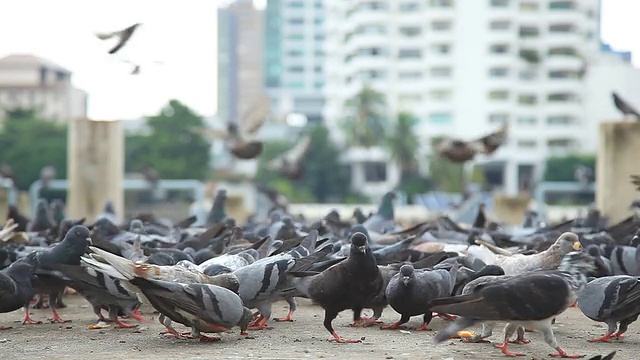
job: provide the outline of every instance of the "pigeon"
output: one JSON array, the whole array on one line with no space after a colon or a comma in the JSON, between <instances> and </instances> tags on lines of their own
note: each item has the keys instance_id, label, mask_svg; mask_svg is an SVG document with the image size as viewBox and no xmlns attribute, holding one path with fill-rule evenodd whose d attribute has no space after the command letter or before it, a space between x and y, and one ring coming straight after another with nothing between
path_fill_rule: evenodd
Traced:
<instances>
[{"instance_id":1,"label":"pigeon","mask_svg":"<svg viewBox=\"0 0 640 360\"><path fill-rule=\"evenodd\" d=\"M263 142L256 140L245 140L241 135L237 123L229 121L227 125L227 135L225 139L225 143L235 157L246 160L254 159L262 153L263 149Z\"/></svg>"},{"instance_id":2,"label":"pigeon","mask_svg":"<svg viewBox=\"0 0 640 360\"><path fill-rule=\"evenodd\" d=\"M65 205L63 201L59 199L56 199L51 202L50 206L50 210L51 216L54 222L59 226L61 225L65 218ZM61 235L64 236L64 234Z\"/></svg>"},{"instance_id":3,"label":"pigeon","mask_svg":"<svg viewBox=\"0 0 640 360\"><path fill-rule=\"evenodd\" d=\"M35 290L32 283L35 277L34 272L35 268L27 262L19 260L13 263L6 268L0 270L0 313L5 313L14 311L21 308L33 298L35 294ZM10 329L13 327L0 326L0 330L5 330Z\"/></svg>"},{"instance_id":4,"label":"pigeon","mask_svg":"<svg viewBox=\"0 0 640 360\"><path fill-rule=\"evenodd\" d=\"M439 155L455 163L464 163L473 159L478 154L484 154L489 155L494 153L498 148L506 143L508 132L508 122L505 122L500 129L495 132L491 133L480 138L469 141L465 141L458 139L446 139L440 142L436 146L436 150Z\"/></svg>"},{"instance_id":5,"label":"pigeon","mask_svg":"<svg viewBox=\"0 0 640 360\"><path fill-rule=\"evenodd\" d=\"M485 213L485 206L482 202L479 206L477 215L472 226L477 229L484 229L487 222L487 219Z\"/></svg>"},{"instance_id":6,"label":"pigeon","mask_svg":"<svg viewBox=\"0 0 640 360\"><path fill-rule=\"evenodd\" d=\"M16 205L10 204L8 210L7 219L12 219L18 225L15 230L17 232L22 232L26 231L30 220L25 216L21 213Z\"/></svg>"},{"instance_id":7,"label":"pigeon","mask_svg":"<svg viewBox=\"0 0 640 360\"><path fill-rule=\"evenodd\" d=\"M395 227L394 212L393 200L397 197L394 192L387 192L383 197L379 206L377 213L372 216L362 223L362 226L368 230L379 233L383 233L387 232Z\"/></svg>"},{"instance_id":8,"label":"pigeon","mask_svg":"<svg viewBox=\"0 0 640 360\"><path fill-rule=\"evenodd\" d=\"M266 168L273 171L278 171L283 176L292 180L296 180L302 177L304 169L303 158L310 149L311 141L309 134L301 137L291 149L267 163Z\"/></svg>"},{"instance_id":9,"label":"pigeon","mask_svg":"<svg viewBox=\"0 0 640 360\"><path fill-rule=\"evenodd\" d=\"M543 335L546 343L559 352L554 357L578 358L582 356L567 354L558 344L551 327L553 319L573 304L586 285L587 281L585 273L593 268L593 260L587 253L577 251L566 254L557 270L528 272L483 286L478 286L469 294L433 300L432 311L453 314L460 316L455 322L439 332L434 339L439 344L461 330L480 322L489 321L507 321L503 345L497 345L506 356L519 356L507 350L508 340L519 325L539 330Z\"/></svg>"},{"instance_id":10,"label":"pigeon","mask_svg":"<svg viewBox=\"0 0 640 360\"><path fill-rule=\"evenodd\" d=\"M208 214L205 225L209 227L213 226L224 219L227 215L225 207L227 198L227 192L224 188L217 191L217 192L214 198L212 206Z\"/></svg>"},{"instance_id":11,"label":"pigeon","mask_svg":"<svg viewBox=\"0 0 640 360\"><path fill-rule=\"evenodd\" d=\"M319 305L325 310L324 321L324 326L331 334L333 338L329 340L341 343L358 343L362 340L341 338L332 327L332 322L342 310L352 309L354 314L354 321L357 321L362 309L380 293L383 285L383 278L377 266L374 255L369 247L367 236L359 231L350 236L351 245L348 258L330 267L319 274L301 278L296 287L299 291Z\"/></svg>"},{"instance_id":12,"label":"pigeon","mask_svg":"<svg viewBox=\"0 0 640 360\"><path fill-rule=\"evenodd\" d=\"M602 277L614 275L613 272L612 265L610 260L604 256L604 252L602 248L595 244L590 244L586 249L588 254L594 258L595 270L591 275L595 277Z\"/></svg>"},{"instance_id":13,"label":"pigeon","mask_svg":"<svg viewBox=\"0 0 640 360\"><path fill-rule=\"evenodd\" d=\"M238 325L241 330L241 334L246 335L248 324L252 316L251 311L243 305L241 298L233 291L216 285L192 283L188 284L135 277L130 280L132 284L138 287L149 300L155 309L171 320L192 328L191 338L198 338L202 341L219 341L220 339L202 335L201 332L212 333L226 332L232 327ZM170 328L169 330L177 339L185 336Z\"/></svg>"},{"instance_id":14,"label":"pigeon","mask_svg":"<svg viewBox=\"0 0 640 360\"><path fill-rule=\"evenodd\" d=\"M40 180L42 184L42 189L47 189L49 186L50 182L56 178L57 171L56 170L55 166L51 165L46 165L48 166L43 167L40 172Z\"/></svg>"},{"instance_id":15,"label":"pigeon","mask_svg":"<svg viewBox=\"0 0 640 360\"><path fill-rule=\"evenodd\" d=\"M60 295L66 286L66 283L59 272L53 272L43 268L48 265L55 264L80 265L80 258L86 252L88 247L91 243L90 232L88 228L82 225L76 225L69 230L61 242L52 247L34 251L27 255L24 260L36 268L35 273L37 276L34 286L38 294L46 293L49 297L49 306L53 314L52 322L64 323L70 321L61 319L56 309L58 301ZM25 318L23 323L38 323L29 317L28 309L29 303L25 303Z\"/></svg>"},{"instance_id":16,"label":"pigeon","mask_svg":"<svg viewBox=\"0 0 640 360\"><path fill-rule=\"evenodd\" d=\"M636 109L634 108L619 96L616 92L612 92L612 97L616 108L623 113L624 116L633 115L638 120L640 120L640 115Z\"/></svg>"},{"instance_id":17,"label":"pigeon","mask_svg":"<svg viewBox=\"0 0 640 360\"><path fill-rule=\"evenodd\" d=\"M113 37L118 37L118 43L112 48L107 52L110 54L114 54L120 50L129 40L140 24L141 23L136 23L122 30L117 31L109 33L97 33L96 36L101 40L105 40L109 39Z\"/></svg>"},{"instance_id":18,"label":"pigeon","mask_svg":"<svg viewBox=\"0 0 640 360\"><path fill-rule=\"evenodd\" d=\"M578 298L578 306L585 316L595 321L607 323L608 328L606 334L601 337L589 340L591 342L609 342L613 339L620 339L622 334L626 332L629 325L637 319L640 314L640 278L624 275L617 275L597 278L587 283L583 291ZM618 330L618 322L620 325Z\"/></svg>"},{"instance_id":19,"label":"pigeon","mask_svg":"<svg viewBox=\"0 0 640 360\"><path fill-rule=\"evenodd\" d=\"M607 355L597 355L588 359L589 360L612 360L614 357L617 351L613 351Z\"/></svg>"},{"instance_id":20,"label":"pigeon","mask_svg":"<svg viewBox=\"0 0 640 360\"><path fill-rule=\"evenodd\" d=\"M402 265L398 274L394 275L386 289L386 296L391 307L401 315L401 319L393 324L386 326L382 326L381 329L397 329L403 324L409 321L411 316L419 315L423 315L423 324L415 330L418 331L422 330L429 331L428 325L432 318L432 312L430 308L431 299L446 297L451 295L455 286L458 267L457 263L448 271L443 269L425 270L415 270L411 264Z\"/></svg>"},{"instance_id":21,"label":"pigeon","mask_svg":"<svg viewBox=\"0 0 640 360\"><path fill-rule=\"evenodd\" d=\"M47 200L42 198L37 201L36 207L36 213L34 218L29 224L27 228L27 232L39 232L48 230L54 226L54 222L52 218Z\"/></svg>"}]
</instances>

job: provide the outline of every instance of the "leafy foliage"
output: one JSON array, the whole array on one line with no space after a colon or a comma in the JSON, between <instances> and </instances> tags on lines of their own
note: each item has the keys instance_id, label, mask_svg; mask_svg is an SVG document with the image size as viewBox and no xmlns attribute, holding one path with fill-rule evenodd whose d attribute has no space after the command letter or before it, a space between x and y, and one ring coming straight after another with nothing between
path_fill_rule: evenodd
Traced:
<instances>
[{"instance_id":1,"label":"leafy foliage","mask_svg":"<svg viewBox=\"0 0 640 360\"><path fill-rule=\"evenodd\" d=\"M447 192L464 192L464 166L461 164L452 162L434 153L429 159L429 169L430 179L439 190ZM444 139L441 137L436 137L432 139L432 144L437 144Z\"/></svg>"},{"instance_id":2,"label":"leafy foliage","mask_svg":"<svg viewBox=\"0 0 640 360\"><path fill-rule=\"evenodd\" d=\"M300 180L292 181L282 177L278 174L266 169L266 164L273 159L293 146L293 143L281 142L274 142L266 143L261 158L260 156L257 181L274 187L293 202L318 202L322 203L333 202L358 201L362 200L349 190L350 178L349 169L341 165L339 161L340 151L330 139L328 129L322 124L309 126L308 130L311 137L310 151L308 151L302 160L304 167L304 172Z\"/></svg>"},{"instance_id":3,"label":"leafy foliage","mask_svg":"<svg viewBox=\"0 0 640 360\"><path fill-rule=\"evenodd\" d=\"M365 86L354 98L347 100L345 110L350 114L340 123L343 129L350 140L350 144L354 146L370 147L380 145L385 138L386 126L386 120L384 116L386 109L386 103L384 95L367 86Z\"/></svg>"},{"instance_id":4,"label":"leafy foliage","mask_svg":"<svg viewBox=\"0 0 640 360\"><path fill-rule=\"evenodd\" d=\"M65 178L67 169L67 126L39 118L34 110L23 108L17 108L10 110L6 110L6 115L0 135L0 163L5 163L12 167L19 189L26 190L35 181L39 178L42 167L49 165L55 166L58 178Z\"/></svg>"},{"instance_id":5,"label":"leafy foliage","mask_svg":"<svg viewBox=\"0 0 640 360\"><path fill-rule=\"evenodd\" d=\"M578 165L583 165L592 169L594 175L595 177L596 155L579 155L576 154L562 157L552 157L547 159L546 163L546 167L544 175L544 181L575 181L574 172Z\"/></svg>"},{"instance_id":6,"label":"leafy foliage","mask_svg":"<svg viewBox=\"0 0 640 360\"><path fill-rule=\"evenodd\" d=\"M128 135L125 141L126 151L126 171L138 171L143 164L148 164L157 170L160 178L171 179L205 179L209 174L209 142L200 133L205 127L204 120L185 105L176 100L170 100L168 104L158 115L147 118L147 124L151 131L149 135Z\"/></svg>"}]
</instances>

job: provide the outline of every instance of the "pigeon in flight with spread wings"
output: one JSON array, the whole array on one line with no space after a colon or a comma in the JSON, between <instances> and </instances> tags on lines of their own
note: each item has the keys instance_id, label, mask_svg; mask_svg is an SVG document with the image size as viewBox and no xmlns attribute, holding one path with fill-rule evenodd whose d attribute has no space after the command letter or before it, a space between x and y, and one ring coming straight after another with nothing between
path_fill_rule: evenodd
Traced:
<instances>
[{"instance_id":1,"label":"pigeon in flight with spread wings","mask_svg":"<svg viewBox=\"0 0 640 360\"><path fill-rule=\"evenodd\" d=\"M101 40L106 40L115 37L119 38L117 44L109 50L108 54L114 54L119 51L123 47L124 47L138 27L142 24L136 23L122 30L112 32L108 33L96 33L96 36Z\"/></svg>"},{"instance_id":2,"label":"pigeon in flight with spread wings","mask_svg":"<svg viewBox=\"0 0 640 360\"><path fill-rule=\"evenodd\" d=\"M267 165L268 170L278 171L281 175L293 180L299 179L303 175L304 167L302 161L303 158L310 148L311 142L311 138L309 135L305 135L299 138L297 142L291 149L272 160Z\"/></svg>"},{"instance_id":3,"label":"pigeon in flight with spread wings","mask_svg":"<svg viewBox=\"0 0 640 360\"><path fill-rule=\"evenodd\" d=\"M477 154L484 154L488 155L492 154L501 146L505 144L507 138L509 125L505 122L500 129L482 137L469 141L465 141L458 139L445 139L436 145L436 149L437 153L453 162L462 163L472 160Z\"/></svg>"}]
</instances>

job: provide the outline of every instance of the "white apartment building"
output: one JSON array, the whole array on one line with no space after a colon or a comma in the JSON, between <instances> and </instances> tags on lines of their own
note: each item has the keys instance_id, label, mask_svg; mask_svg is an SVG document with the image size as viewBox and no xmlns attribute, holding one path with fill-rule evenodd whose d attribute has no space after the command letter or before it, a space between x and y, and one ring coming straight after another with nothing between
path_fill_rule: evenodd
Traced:
<instances>
[{"instance_id":1,"label":"white apartment building","mask_svg":"<svg viewBox=\"0 0 640 360\"><path fill-rule=\"evenodd\" d=\"M265 83L269 95L271 99L271 111L274 118L281 119L291 113L300 113L305 115L310 122L317 122L322 120L324 76L323 70L324 60L324 10L325 0L268 0L265 12L265 47L264 51Z\"/></svg>"},{"instance_id":2,"label":"white apartment building","mask_svg":"<svg viewBox=\"0 0 640 360\"><path fill-rule=\"evenodd\" d=\"M490 182L510 195L534 183L543 175L544 159L550 156L595 150L596 135L592 133L600 120L615 119L617 115L611 101L610 90L616 88L623 94L640 86L634 74L639 72L623 61L610 63L601 59L608 56L600 51L599 26L600 0L328 0L326 4L325 121L335 131L343 114L345 101L352 97L366 84L385 94L390 118L401 111L411 112L421 120L417 129L428 153L431 138L442 135L471 139L495 130L505 121L510 123L510 137L507 145L490 157L478 157L475 162L485 167ZM386 186L396 186L392 179L374 179L380 192ZM361 188L368 186L365 179L354 186ZM613 79L607 78L610 71L617 72ZM589 99L598 95L597 103Z\"/></svg>"},{"instance_id":3,"label":"white apartment building","mask_svg":"<svg viewBox=\"0 0 640 360\"><path fill-rule=\"evenodd\" d=\"M4 109L25 108L34 108L40 117L64 123L76 118L86 118L87 112L87 93L82 90L74 88L71 83L71 72L52 62L32 55L22 54L14 54L0 59L0 121L4 116Z\"/></svg>"}]
</instances>

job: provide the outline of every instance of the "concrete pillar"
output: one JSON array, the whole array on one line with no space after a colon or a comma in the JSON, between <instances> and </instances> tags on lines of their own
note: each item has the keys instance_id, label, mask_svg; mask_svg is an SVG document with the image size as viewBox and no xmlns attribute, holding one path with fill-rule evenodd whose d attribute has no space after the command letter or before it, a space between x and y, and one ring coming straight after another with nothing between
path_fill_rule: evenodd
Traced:
<instances>
[{"instance_id":1,"label":"concrete pillar","mask_svg":"<svg viewBox=\"0 0 640 360\"><path fill-rule=\"evenodd\" d=\"M630 215L629 206L632 200L640 198L640 194L630 182L629 174L640 174L640 161L639 157L640 151L640 122L601 122L599 133L599 143L596 168L596 199L597 207L614 223Z\"/></svg>"},{"instance_id":2,"label":"concrete pillar","mask_svg":"<svg viewBox=\"0 0 640 360\"><path fill-rule=\"evenodd\" d=\"M78 119L70 122L68 140L68 170L67 177L69 186L67 203L68 215L73 218L87 217L89 223L102 212L107 201L112 201L117 217L122 218L124 214L124 195L123 188L124 166L124 138L123 131L120 121L96 121L84 119Z\"/></svg>"},{"instance_id":3,"label":"concrete pillar","mask_svg":"<svg viewBox=\"0 0 640 360\"><path fill-rule=\"evenodd\" d=\"M518 179L517 163L511 161L507 161L505 165L504 176L504 191L505 195L510 196L517 196L519 188Z\"/></svg>"}]
</instances>

